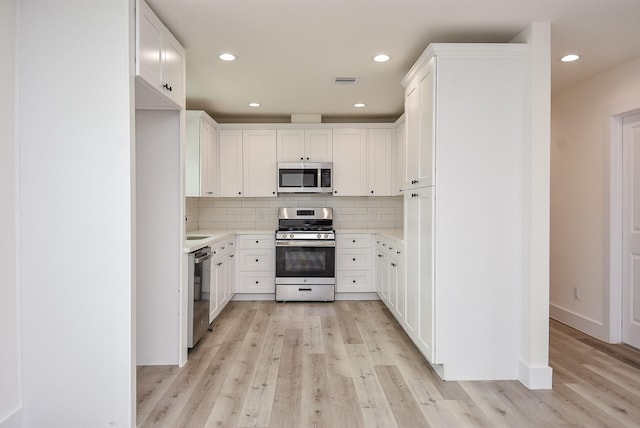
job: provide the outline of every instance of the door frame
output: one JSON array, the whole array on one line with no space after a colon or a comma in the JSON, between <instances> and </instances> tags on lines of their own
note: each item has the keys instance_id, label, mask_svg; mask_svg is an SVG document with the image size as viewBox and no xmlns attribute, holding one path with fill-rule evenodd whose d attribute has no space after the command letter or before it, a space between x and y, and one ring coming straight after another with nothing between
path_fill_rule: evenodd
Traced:
<instances>
[{"instance_id":1,"label":"door frame","mask_svg":"<svg viewBox=\"0 0 640 428\"><path fill-rule=\"evenodd\" d=\"M623 278L623 152L622 148L623 136L623 118L640 113L640 99L615 108L610 111L609 163L606 175L609 193L609 206L605 210L605 244L603 310L604 315L603 320L607 325L608 335L607 340L611 343L620 343L622 339L622 312Z\"/></svg>"}]
</instances>

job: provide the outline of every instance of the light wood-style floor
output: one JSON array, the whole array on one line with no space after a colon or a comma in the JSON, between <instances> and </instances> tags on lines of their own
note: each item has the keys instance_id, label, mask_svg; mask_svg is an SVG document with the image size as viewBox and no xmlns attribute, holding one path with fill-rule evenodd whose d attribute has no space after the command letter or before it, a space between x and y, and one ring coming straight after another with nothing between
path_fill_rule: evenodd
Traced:
<instances>
[{"instance_id":1,"label":"light wood-style floor","mask_svg":"<svg viewBox=\"0 0 640 428\"><path fill-rule=\"evenodd\" d=\"M531 391L516 381L474 382L444 382L433 372L387 309L378 301L342 301L332 303L231 302L214 325L214 331L207 334L190 354L186 367L147 366L138 368L137 421L140 427L267 427L287 428L308 427L412 427L640 427L640 352L624 345L608 345L551 320L550 337L550 363L554 370L553 390Z\"/></svg>"}]
</instances>

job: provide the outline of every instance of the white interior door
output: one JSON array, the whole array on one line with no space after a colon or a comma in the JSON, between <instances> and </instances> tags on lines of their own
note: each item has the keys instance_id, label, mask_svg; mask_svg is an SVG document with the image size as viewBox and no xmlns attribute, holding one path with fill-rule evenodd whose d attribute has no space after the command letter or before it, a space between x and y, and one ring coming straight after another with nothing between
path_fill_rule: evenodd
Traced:
<instances>
[{"instance_id":1,"label":"white interior door","mask_svg":"<svg viewBox=\"0 0 640 428\"><path fill-rule=\"evenodd\" d=\"M622 341L640 349L640 113L623 118L623 276L622 315Z\"/></svg>"}]
</instances>

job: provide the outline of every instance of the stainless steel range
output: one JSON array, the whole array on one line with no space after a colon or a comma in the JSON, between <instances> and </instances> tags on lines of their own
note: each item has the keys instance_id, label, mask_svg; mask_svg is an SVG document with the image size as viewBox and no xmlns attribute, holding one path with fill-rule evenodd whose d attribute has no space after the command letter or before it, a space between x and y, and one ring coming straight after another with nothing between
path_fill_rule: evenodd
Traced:
<instances>
[{"instance_id":1,"label":"stainless steel range","mask_svg":"<svg viewBox=\"0 0 640 428\"><path fill-rule=\"evenodd\" d=\"M333 217L332 208L279 208L278 230L276 232L276 262L275 273L276 301L335 301L335 232L333 228Z\"/></svg>"}]
</instances>

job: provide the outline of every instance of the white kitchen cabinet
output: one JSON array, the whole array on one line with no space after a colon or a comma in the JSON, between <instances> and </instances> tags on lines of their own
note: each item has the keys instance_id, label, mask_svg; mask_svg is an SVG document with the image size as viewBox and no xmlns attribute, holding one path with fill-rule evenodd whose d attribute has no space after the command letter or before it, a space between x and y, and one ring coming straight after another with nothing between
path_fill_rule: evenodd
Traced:
<instances>
[{"instance_id":1,"label":"white kitchen cabinet","mask_svg":"<svg viewBox=\"0 0 640 428\"><path fill-rule=\"evenodd\" d=\"M213 242L210 246L214 254L211 264L211 273L209 323L211 323L223 310L233 296L235 288L235 236L228 236Z\"/></svg>"},{"instance_id":2,"label":"white kitchen cabinet","mask_svg":"<svg viewBox=\"0 0 640 428\"><path fill-rule=\"evenodd\" d=\"M434 329L435 321L434 281L433 270L433 186L411 189L405 195L406 222L407 221L405 236L406 254L405 261L407 274L406 279L406 300L404 321L410 336L428 360L433 363L439 363L435 351Z\"/></svg>"},{"instance_id":3,"label":"white kitchen cabinet","mask_svg":"<svg viewBox=\"0 0 640 428\"><path fill-rule=\"evenodd\" d=\"M345 129L339 128L333 130L333 182L334 196L363 196L367 195L367 132L365 128L355 128Z\"/></svg>"},{"instance_id":4,"label":"white kitchen cabinet","mask_svg":"<svg viewBox=\"0 0 640 428\"><path fill-rule=\"evenodd\" d=\"M209 196L207 197L217 196L218 188L218 150L216 122L203 111L186 111L186 137L185 160L185 191L187 197Z\"/></svg>"},{"instance_id":5,"label":"white kitchen cabinet","mask_svg":"<svg viewBox=\"0 0 640 428\"><path fill-rule=\"evenodd\" d=\"M372 196L391 196L392 192L393 178L392 174L393 168L393 129L367 129L367 195Z\"/></svg>"},{"instance_id":6,"label":"white kitchen cabinet","mask_svg":"<svg viewBox=\"0 0 640 428\"><path fill-rule=\"evenodd\" d=\"M219 137L219 190L218 194L222 197L243 197L243 157L242 130L220 130L218 135Z\"/></svg>"},{"instance_id":7,"label":"white kitchen cabinet","mask_svg":"<svg viewBox=\"0 0 640 428\"><path fill-rule=\"evenodd\" d=\"M136 75L150 88L179 107L184 109L185 101L186 62L185 50L150 8L144 0L138 0L136 10ZM150 100L145 104L153 104ZM143 94L139 94L143 97L149 99ZM148 105L144 107L152 107Z\"/></svg>"},{"instance_id":8,"label":"white kitchen cabinet","mask_svg":"<svg viewBox=\"0 0 640 428\"><path fill-rule=\"evenodd\" d=\"M277 132L277 162L332 162L333 158L333 134L331 129L279 129Z\"/></svg>"},{"instance_id":9,"label":"white kitchen cabinet","mask_svg":"<svg viewBox=\"0 0 640 428\"><path fill-rule=\"evenodd\" d=\"M242 134L243 160L242 164L243 172L243 196L248 197L277 197L277 191L276 133L275 130L243 130Z\"/></svg>"},{"instance_id":10,"label":"white kitchen cabinet","mask_svg":"<svg viewBox=\"0 0 640 428\"><path fill-rule=\"evenodd\" d=\"M392 191L392 196L402 195L405 186L406 166L406 157L405 152L406 148L405 125L404 115L399 121L398 121L394 130L394 146Z\"/></svg>"},{"instance_id":11,"label":"white kitchen cabinet","mask_svg":"<svg viewBox=\"0 0 640 428\"><path fill-rule=\"evenodd\" d=\"M407 180L404 193L405 293L404 327L416 345L444 380L516 379L519 375L521 337L520 320L522 269L522 224L523 214L521 163L526 149L522 132L525 113L524 85L526 46L518 44L431 44L404 78L405 96Z\"/></svg>"},{"instance_id":12,"label":"white kitchen cabinet","mask_svg":"<svg viewBox=\"0 0 640 428\"><path fill-rule=\"evenodd\" d=\"M396 318L401 325L404 325L404 308L405 304L404 297L404 252L402 243L395 240L377 235L376 238L376 244L375 248L376 260L375 272L376 280L376 291L381 299Z\"/></svg>"},{"instance_id":13,"label":"white kitchen cabinet","mask_svg":"<svg viewBox=\"0 0 640 428\"><path fill-rule=\"evenodd\" d=\"M236 259L237 267L237 274L236 293L243 294L258 294L275 293L275 238L274 234L250 234L244 235L237 236L237 255Z\"/></svg>"},{"instance_id":14,"label":"white kitchen cabinet","mask_svg":"<svg viewBox=\"0 0 640 428\"><path fill-rule=\"evenodd\" d=\"M375 292L375 288L373 272L372 247L372 238L370 233L354 234L343 234L341 233L337 235L336 244L336 292Z\"/></svg>"},{"instance_id":15,"label":"white kitchen cabinet","mask_svg":"<svg viewBox=\"0 0 640 428\"><path fill-rule=\"evenodd\" d=\"M433 163L434 113L433 106L435 101L434 92L434 57L424 64L407 85L405 93L406 167L405 189L433 185Z\"/></svg>"}]
</instances>

